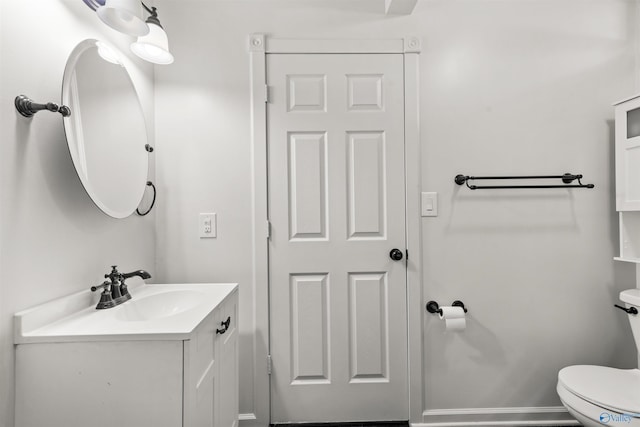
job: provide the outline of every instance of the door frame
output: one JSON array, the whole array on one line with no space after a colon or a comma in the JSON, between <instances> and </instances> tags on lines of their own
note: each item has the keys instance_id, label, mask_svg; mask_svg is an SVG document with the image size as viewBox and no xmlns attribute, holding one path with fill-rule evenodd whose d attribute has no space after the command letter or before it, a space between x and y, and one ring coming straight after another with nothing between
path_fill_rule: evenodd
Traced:
<instances>
[{"instance_id":1,"label":"door frame","mask_svg":"<svg viewBox=\"0 0 640 427\"><path fill-rule=\"evenodd\" d=\"M253 249L253 342L254 346L253 361L253 413L239 414L242 427L255 426L266 427L270 422L269 335L269 269L268 248L269 226L268 219L267 148L267 112L268 90L266 83L266 58L269 53L298 53L302 54L325 53L391 53L402 54L404 66L405 134L405 198L406 242L409 255L407 262L407 297L409 412L408 416L411 423L421 423L423 408L423 382L422 355L423 351L422 268L422 242L420 209L421 179L420 166L421 162L419 100L419 55L421 51L421 40L417 37L393 39L296 39L272 38L260 33L249 34L248 43L250 66L252 177Z\"/></svg>"}]
</instances>

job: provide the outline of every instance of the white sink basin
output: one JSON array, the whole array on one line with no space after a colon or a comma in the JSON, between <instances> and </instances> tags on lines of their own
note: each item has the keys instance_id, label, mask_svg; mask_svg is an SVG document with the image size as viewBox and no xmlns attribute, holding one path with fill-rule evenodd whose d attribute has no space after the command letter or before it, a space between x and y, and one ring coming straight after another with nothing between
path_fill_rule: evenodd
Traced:
<instances>
[{"instance_id":1,"label":"white sink basin","mask_svg":"<svg viewBox=\"0 0 640 427\"><path fill-rule=\"evenodd\" d=\"M141 298L133 299L123 304L121 309L116 312L117 319L128 321L146 321L159 318L172 316L189 310L202 303L205 293L189 290L174 290L145 296Z\"/></svg>"},{"instance_id":2,"label":"white sink basin","mask_svg":"<svg viewBox=\"0 0 640 427\"><path fill-rule=\"evenodd\" d=\"M99 310L95 308L99 295L88 290L52 301L36 307L14 314L14 340L16 344L43 342L69 342L125 340L179 340L188 339L191 332L226 298L237 289L238 284L230 283L183 284L152 284L134 283L133 278L129 288L132 299L112 308Z\"/></svg>"}]
</instances>

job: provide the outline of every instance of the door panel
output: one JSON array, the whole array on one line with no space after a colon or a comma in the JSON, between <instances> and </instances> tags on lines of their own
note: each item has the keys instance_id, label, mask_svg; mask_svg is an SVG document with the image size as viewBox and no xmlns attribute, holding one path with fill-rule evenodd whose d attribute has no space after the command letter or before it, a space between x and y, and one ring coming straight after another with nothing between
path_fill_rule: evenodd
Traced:
<instances>
[{"instance_id":1,"label":"door panel","mask_svg":"<svg viewBox=\"0 0 640 427\"><path fill-rule=\"evenodd\" d=\"M290 239L327 239L327 195L326 180L327 176L326 165L327 148L325 132L294 132L289 134L288 149L289 165L289 175L288 179L290 196L289 200L290 208Z\"/></svg>"},{"instance_id":2,"label":"door panel","mask_svg":"<svg viewBox=\"0 0 640 427\"><path fill-rule=\"evenodd\" d=\"M388 360L389 356L388 337L388 306L387 273L349 273L349 300L350 382L388 382Z\"/></svg>"},{"instance_id":3,"label":"door panel","mask_svg":"<svg viewBox=\"0 0 640 427\"><path fill-rule=\"evenodd\" d=\"M348 234L349 239L385 238L386 213L385 204L386 195L385 180L385 164L384 135L383 131L371 132L357 132L347 131L348 149L347 171L348 183L348 223L349 227Z\"/></svg>"},{"instance_id":4,"label":"door panel","mask_svg":"<svg viewBox=\"0 0 640 427\"><path fill-rule=\"evenodd\" d=\"M290 274L291 284L290 295L291 305L290 309L291 317L291 341L292 383L300 384L307 383L327 383L329 379L328 314L328 279L327 275Z\"/></svg>"},{"instance_id":5,"label":"door panel","mask_svg":"<svg viewBox=\"0 0 640 427\"><path fill-rule=\"evenodd\" d=\"M272 376L272 422L304 422L408 420L406 293L406 262L390 260L389 251L394 248L405 249L404 116L403 57L395 54L267 54L267 77L271 100L267 107L269 156L268 179L271 236L269 249Z\"/></svg>"}]
</instances>

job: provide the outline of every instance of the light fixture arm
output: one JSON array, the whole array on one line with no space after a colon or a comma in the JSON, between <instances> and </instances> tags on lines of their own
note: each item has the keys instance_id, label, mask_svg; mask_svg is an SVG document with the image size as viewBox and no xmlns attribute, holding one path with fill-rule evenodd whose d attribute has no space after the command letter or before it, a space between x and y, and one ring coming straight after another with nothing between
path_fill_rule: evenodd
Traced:
<instances>
[{"instance_id":1,"label":"light fixture arm","mask_svg":"<svg viewBox=\"0 0 640 427\"><path fill-rule=\"evenodd\" d=\"M64 105L58 106L57 104L50 102L46 104L40 104L33 102L33 100L24 95L18 95L15 99L14 103L17 110L22 116L30 118L39 111L46 110L53 112L59 112L63 117L67 117L71 115L71 111L70 108Z\"/></svg>"},{"instance_id":2,"label":"light fixture arm","mask_svg":"<svg viewBox=\"0 0 640 427\"><path fill-rule=\"evenodd\" d=\"M152 23L160 27L161 28L163 28L158 18L157 9L156 7L152 7L151 9L144 4L144 2L140 2L144 8L150 15L147 19L146 22L147 24Z\"/></svg>"}]
</instances>

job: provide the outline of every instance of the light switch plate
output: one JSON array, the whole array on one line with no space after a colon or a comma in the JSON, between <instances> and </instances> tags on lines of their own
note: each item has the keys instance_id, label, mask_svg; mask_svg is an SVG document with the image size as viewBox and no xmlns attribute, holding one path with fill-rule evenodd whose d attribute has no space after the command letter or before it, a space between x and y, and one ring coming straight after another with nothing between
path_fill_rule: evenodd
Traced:
<instances>
[{"instance_id":1,"label":"light switch plate","mask_svg":"<svg viewBox=\"0 0 640 427\"><path fill-rule=\"evenodd\" d=\"M217 217L216 213L199 213L199 238L213 238L217 237Z\"/></svg>"},{"instance_id":2,"label":"light switch plate","mask_svg":"<svg viewBox=\"0 0 640 427\"><path fill-rule=\"evenodd\" d=\"M421 192L421 215L424 217L433 217L438 216L438 199L437 192Z\"/></svg>"}]
</instances>

